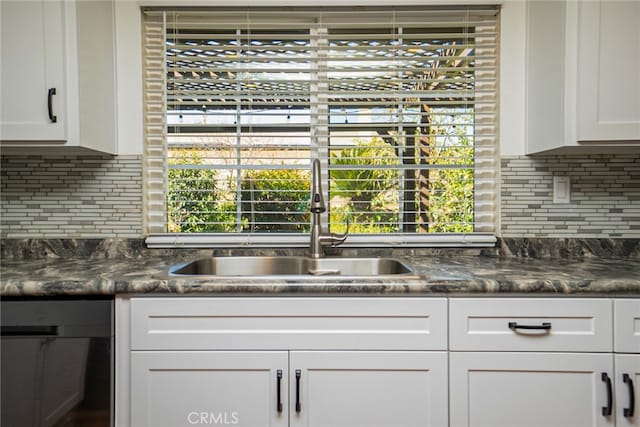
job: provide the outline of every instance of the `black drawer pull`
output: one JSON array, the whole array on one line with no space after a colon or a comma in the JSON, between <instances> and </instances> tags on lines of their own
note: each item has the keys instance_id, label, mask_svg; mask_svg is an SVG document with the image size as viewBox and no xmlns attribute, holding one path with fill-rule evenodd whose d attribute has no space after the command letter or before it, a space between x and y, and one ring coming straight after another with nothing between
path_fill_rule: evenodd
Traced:
<instances>
[{"instance_id":1,"label":"black drawer pull","mask_svg":"<svg viewBox=\"0 0 640 427\"><path fill-rule=\"evenodd\" d=\"M530 330L550 330L552 326L550 322L544 322L540 325L520 325L516 322L508 322L508 327L513 330L517 329Z\"/></svg>"},{"instance_id":2,"label":"black drawer pull","mask_svg":"<svg viewBox=\"0 0 640 427\"><path fill-rule=\"evenodd\" d=\"M602 381L606 383L607 393L607 405L602 408L602 416L611 416L612 412L612 402L613 398L612 393L612 382L610 378L604 371L601 375Z\"/></svg>"},{"instance_id":3,"label":"black drawer pull","mask_svg":"<svg viewBox=\"0 0 640 427\"><path fill-rule=\"evenodd\" d=\"M49 118L52 123L56 123L57 122L57 118L58 117L53 114L53 108L52 101L53 95L56 95L56 88L50 88L48 91L48 114Z\"/></svg>"},{"instance_id":4,"label":"black drawer pull","mask_svg":"<svg viewBox=\"0 0 640 427\"><path fill-rule=\"evenodd\" d=\"M634 416L635 402L635 394L634 385L630 375L625 373L623 376L623 382L628 385L629 397L629 408L623 408L623 413L624 417L630 418Z\"/></svg>"},{"instance_id":5,"label":"black drawer pull","mask_svg":"<svg viewBox=\"0 0 640 427\"><path fill-rule=\"evenodd\" d=\"M301 410L300 393L300 390L301 370L295 370L296 383L295 402L295 409L298 414Z\"/></svg>"},{"instance_id":6,"label":"black drawer pull","mask_svg":"<svg viewBox=\"0 0 640 427\"><path fill-rule=\"evenodd\" d=\"M283 375L282 370L277 370L277 412L280 412L279 413L283 411L283 407L281 395L281 385L282 377Z\"/></svg>"}]
</instances>

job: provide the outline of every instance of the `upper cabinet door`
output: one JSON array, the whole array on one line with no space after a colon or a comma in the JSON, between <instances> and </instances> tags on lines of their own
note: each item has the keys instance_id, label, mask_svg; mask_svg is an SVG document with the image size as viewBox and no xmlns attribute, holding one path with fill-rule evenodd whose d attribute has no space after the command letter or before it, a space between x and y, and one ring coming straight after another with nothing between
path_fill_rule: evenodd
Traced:
<instances>
[{"instance_id":1,"label":"upper cabinet door","mask_svg":"<svg viewBox=\"0 0 640 427\"><path fill-rule=\"evenodd\" d=\"M578 141L626 140L640 140L640 1L621 1L601 0L580 2L578 20L579 24L578 51Z\"/></svg>"},{"instance_id":2,"label":"upper cabinet door","mask_svg":"<svg viewBox=\"0 0 640 427\"><path fill-rule=\"evenodd\" d=\"M527 154L543 153L576 154L591 152L609 153L614 152L640 151L640 24L640 1L610 0L549 1L527 0L527 5L526 148Z\"/></svg>"},{"instance_id":3,"label":"upper cabinet door","mask_svg":"<svg viewBox=\"0 0 640 427\"><path fill-rule=\"evenodd\" d=\"M42 0L38 1L0 1L1 26L1 92L0 139L7 141L46 140L63 141L67 138L66 130L67 111L65 63L66 59L65 8L70 6L61 1Z\"/></svg>"}]
</instances>

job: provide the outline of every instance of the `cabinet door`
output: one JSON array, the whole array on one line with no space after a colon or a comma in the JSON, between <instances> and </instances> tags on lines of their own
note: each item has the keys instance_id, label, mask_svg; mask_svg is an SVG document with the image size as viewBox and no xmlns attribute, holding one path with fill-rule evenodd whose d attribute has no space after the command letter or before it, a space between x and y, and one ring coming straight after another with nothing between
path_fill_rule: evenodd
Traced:
<instances>
[{"instance_id":1,"label":"cabinet door","mask_svg":"<svg viewBox=\"0 0 640 427\"><path fill-rule=\"evenodd\" d=\"M38 1L0 1L1 29L1 98L0 134L2 140L66 140L66 99L65 64L66 57L65 42L65 7L71 7L72 3L59 1L42 0ZM52 112L57 118L55 124L49 117L48 104L49 90L55 88L56 94L51 96Z\"/></svg>"},{"instance_id":2,"label":"cabinet door","mask_svg":"<svg viewBox=\"0 0 640 427\"><path fill-rule=\"evenodd\" d=\"M615 355L615 364L616 372L615 376L616 392L616 427L640 427L640 404L637 402L640 397L640 354L630 355Z\"/></svg>"},{"instance_id":3,"label":"cabinet door","mask_svg":"<svg viewBox=\"0 0 640 427\"><path fill-rule=\"evenodd\" d=\"M640 299L616 299L614 302L615 324L614 333L614 347L616 353L640 353Z\"/></svg>"},{"instance_id":4,"label":"cabinet door","mask_svg":"<svg viewBox=\"0 0 640 427\"><path fill-rule=\"evenodd\" d=\"M181 351L167 352L156 351L152 352L131 352L131 427L176 427L198 425L234 425L244 427L272 427L288 425L287 383L288 352L197 352ZM280 387L282 408L278 409L278 387Z\"/></svg>"},{"instance_id":5,"label":"cabinet door","mask_svg":"<svg viewBox=\"0 0 640 427\"><path fill-rule=\"evenodd\" d=\"M604 372L613 382L613 363L611 354L570 353L465 353L451 352L450 357L450 414L452 427L534 427L547 426L580 427L613 426L613 416L603 416L603 408L608 402L607 383L601 379Z\"/></svg>"},{"instance_id":6,"label":"cabinet door","mask_svg":"<svg viewBox=\"0 0 640 427\"><path fill-rule=\"evenodd\" d=\"M598 1L584 1L579 3L578 74L578 140L584 141L625 140L640 140L640 1L622 1L600 0Z\"/></svg>"},{"instance_id":7,"label":"cabinet door","mask_svg":"<svg viewBox=\"0 0 640 427\"><path fill-rule=\"evenodd\" d=\"M383 352L293 351L290 356L290 426L297 427L405 427L447 426L447 352Z\"/></svg>"}]
</instances>

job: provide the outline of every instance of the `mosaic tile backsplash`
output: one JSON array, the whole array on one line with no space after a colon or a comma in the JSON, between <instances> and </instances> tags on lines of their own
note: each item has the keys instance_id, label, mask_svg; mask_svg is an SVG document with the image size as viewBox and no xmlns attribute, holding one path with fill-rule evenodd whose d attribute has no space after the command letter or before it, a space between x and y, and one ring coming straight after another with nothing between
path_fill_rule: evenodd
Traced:
<instances>
[{"instance_id":1,"label":"mosaic tile backsplash","mask_svg":"<svg viewBox=\"0 0 640 427\"><path fill-rule=\"evenodd\" d=\"M140 237L142 233L142 156L129 156L46 156L3 156L1 162L0 210L1 220L1 238L85 238Z\"/></svg>"},{"instance_id":2,"label":"mosaic tile backsplash","mask_svg":"<svg viewBox=\"0 0 640 427\"><path fill-rule=\"evenodd\" d=\"M525 156L501 158L501 236L506 237L585 238L640 238L640 154L626 155L553 156L530 158ZM568 177L570 181L570 203L553 203L553 179L554 175Z\"/></svg>"}]
</instances>

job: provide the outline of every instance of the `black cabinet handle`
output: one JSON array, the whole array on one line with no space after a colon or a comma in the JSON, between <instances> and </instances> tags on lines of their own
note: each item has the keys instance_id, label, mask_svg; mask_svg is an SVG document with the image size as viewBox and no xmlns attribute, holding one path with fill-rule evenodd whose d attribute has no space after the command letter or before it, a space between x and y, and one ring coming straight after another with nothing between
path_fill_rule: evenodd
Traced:
<instances>
[{"instance_id":1,"label":"black cabinet handle","mask_svg":"<svg viewBox=\"0 0 640 427\"><path fill-rule=\"evenodd\" d=\"M601 375L602 381L606 383L607 391L607 405L602 408L602 416L610 416L612 413L612 402L613 398L612 393L612 383L610 377L604 371Z\"/></svg>"},{"instance_id":2,"label":"black cabinet handle","mask_svg":"<svg viewBox=\"0 0 640 427\"><path fill-rule=\"evenodd\" d=\"M623 376L623 383L627 384L629 393L629 408L623 408L623 413L624 417L630 418L634 416L635 402L635 392L633 382L630 375L625 373Z\"/></svg>"},{"instance_id":3,"label":"black cabinet handle","mask_svg":"<svg viewBox=\"0 0 640 427\"><path fill-rule=\"evenodd\" d=\"M48 112L49 118L52 123L56 123L57 122L57 118L58 117L53 114L53 108L52 101L53 95L56 95L56 88L50 88L48 91Z\"/></svg>"},{"instance_id":4,"label":"black cabinet handle","mask_svg":"<svg viewBox=\"0 0 640 427\"><path fill-rule=\"evenodd\" d=\"M282 412L283 408L282 400L281 395L281 383L283 374L281 369L276 371L277 377L277 412Z\"/></svg>"},{"instance_id":5,"label":"black cabinet handle","mask_svg":"<svg viewBox=\"0 0 640 427\"><path fill-rule=\"evenodd\" d=\"M517 329L534 330L550 330L551 328L551 323L547 322L544 322L540 325L520 325L516 322L508 322L508 327L513 330Z\"/></svg>"},{"instance_id":6,"label":"black cabinet handle","mask_svg":"<svg viewBox=\"0 0 640 427\"><path fill-rule=\"evenodd\" d=\"M300 388L301 370L295 370L296 383L295 402L295 408L296 412L300 412L301 410L300 395Z\"/></svg>"}]
</instances>

